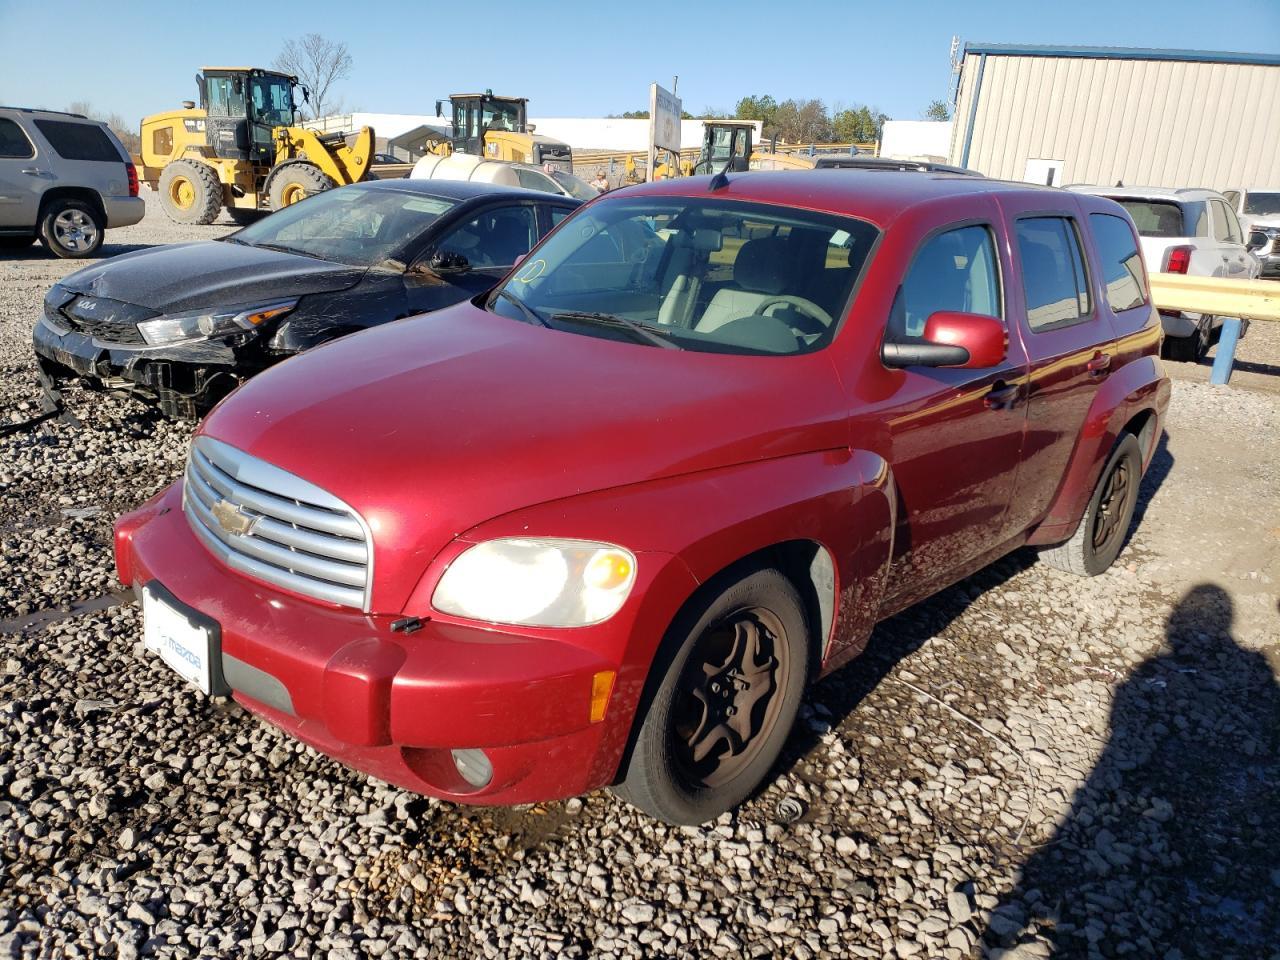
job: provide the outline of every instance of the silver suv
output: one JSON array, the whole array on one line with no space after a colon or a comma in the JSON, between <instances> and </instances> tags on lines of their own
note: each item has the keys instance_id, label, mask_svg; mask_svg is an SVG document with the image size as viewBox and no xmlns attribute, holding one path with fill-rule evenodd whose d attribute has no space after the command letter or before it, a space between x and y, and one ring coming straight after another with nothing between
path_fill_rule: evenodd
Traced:
<instances>
[{"instance_id":1,"label":"silver suv","mask_svg":"<svg viewBox=\"0 0 1280 960\"><path fill-rule=\"evenodd\" d=\"M137 172L123 146L106 125L78 114L0 106L0 249L26 248L38 238L58 257L77 258L93 255L101 246L105 229L135 224L145 215L144 201L139 197Z\"/></svg>"}]
</instances>

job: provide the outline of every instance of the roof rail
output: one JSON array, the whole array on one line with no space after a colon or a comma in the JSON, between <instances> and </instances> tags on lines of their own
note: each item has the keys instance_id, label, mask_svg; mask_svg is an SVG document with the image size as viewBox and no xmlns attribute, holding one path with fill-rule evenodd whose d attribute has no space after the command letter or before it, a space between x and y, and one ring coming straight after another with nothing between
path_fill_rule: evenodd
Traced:
<instances>
[{"instance_id":1,"label":"roof rail","mask_svg":"<svg viewBox=\"0 0 1280 960\"><path fill-rule=\"evenodd\" d=\"M44 113L89 120L90 118L82 114L43 108L19 107L0 104L0 110L11 110L24 113Z\"/></svg>"}]
</instances>

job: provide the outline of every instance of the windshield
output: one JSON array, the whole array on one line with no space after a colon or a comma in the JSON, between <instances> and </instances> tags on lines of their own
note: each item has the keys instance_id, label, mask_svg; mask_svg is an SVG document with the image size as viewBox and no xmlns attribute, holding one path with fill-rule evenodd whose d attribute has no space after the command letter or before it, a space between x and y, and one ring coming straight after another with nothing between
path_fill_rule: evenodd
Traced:
<instances>
[{"instance_id":1,"label":"windshield","mask_svg":"<svg viewBox=\"0 0 1280 960\"><path fill-rule=\"evenodd\" d=\"M259 77L250 79L250 93L254 118L272 126L290 126L293 122L293 106L291 84L285 77Z\"/></svg>"},{"instance_id":2,"label":"windshield","mask_svg":"<svg viewBox=\"0 0 1280 960\"><path fill-rule=\"evenodd\" d=\"M1280 215L1280 192L1250 192L1246 196L1243 212L1247 215Z\"/></svg>"},{"instance_id":3,"label":"windshield","mask_svg":"<svg viewBox=\"0 0 1280 960\"><path fill-rule=\"evenodd\" d=\"M1165 238L1189 236L1193 234L1186 229L1183 208L1175 202L1146 200L1115 197L1114 199L1123 206L1132 218L1140 236L1146 237Z\"/></svg>"},{"instance_id":4,"label":"windshield","mask_svg":"<svg viewBox=\"0 0 1280 960\"><path fill-rule=\"evenodd\" d=\"M550 175L573 197L584 201L595 199L601 193L585 181L571 174L558 170L553 169Z\"/></svg>"},{"instance_id":5,"label":"windshield","mask_svg":"<svg viewBox=\"0 0 1280 960\"><path fill-rule=\"evenodd\" d=\"M235 241L251 245L284 250L348 265L366 267L403 257L405 249L421 236L437 219L456 205L454 201L407 191L371 188L355 185L328 190L282 209L232 235Z\"/></svg>"},{"instance_id":6,"label":"windshield","mask_svg":"<svg viewBox=\"0 0 1280 960\"><path fill-rule=\"evenodd\" d=\"M522 264L501 290L509 296L490 298L490 310L515 319L527 319L513 297L550 325L579 334L645 344L656 333L682 349L732 353L795 354L819 349L831 340L879 230L860 220L767 205L704 198L634 198L603 200L576 213Z\"/></svg>"},{"instance_id":7,"label":"windshield","mask_svg":"<svg viewBox=\"0 0 1280 960\"><path fill-rule=\"evenodd\" d=\"M521 131L520 114L520 104L489 101L485 100L482 105L481 112L481 119L482 129L500 131Z\"/></svg>"}]
</instances>

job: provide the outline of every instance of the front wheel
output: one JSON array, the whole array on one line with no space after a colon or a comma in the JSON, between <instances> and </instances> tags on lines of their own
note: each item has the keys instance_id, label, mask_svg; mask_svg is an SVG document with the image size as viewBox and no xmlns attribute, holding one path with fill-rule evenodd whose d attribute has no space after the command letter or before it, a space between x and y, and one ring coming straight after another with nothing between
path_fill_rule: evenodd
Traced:
<instances>
[{"instance_id":1,"label":"front wheel","mask_svg":"<svg viewBox=\"0 0 1280 960\"><path fill-rule=\"evenodd\" d=\"M1133 516L1142 475L1142 457L1138 441L1132 433L1125 433L1115 447L1099 478L1077 531L1069 541L1040 552L1041 558L1058 569L1084 576L1097 576L1110 567L1124 545Z\"/></svg>"},{"instance_id":2,"label":"front wheel","mask_svg":"<svg viewBox=\"0 0 1280 960\"><path fill-rule=\"evenodd\" d=\"M335 181L314 165L310 163L296 161L283 164L272 171L267 180L265 187L269 200L271 210L275 211L294 204L311 195L329 190L336 186Z\"/></svg>"},{"instance_id":3,"label":"front wheel","mask_svg":"<svg viewBox=\"0 0 1280 960\"><path fill-rule=\"evenodd\" d=\"M654 667L657 686L643 715L636 718L640 726L621 783L614 788L621 797L648 814L670 823L694 825L707 822L738 805L757 789L777 759L792 726L809 676L810 635L803 603L794 585L778 571L767 567L736 578L717 591L713 586L679 616L667 634Z\"/></svg>"}]
</instances>

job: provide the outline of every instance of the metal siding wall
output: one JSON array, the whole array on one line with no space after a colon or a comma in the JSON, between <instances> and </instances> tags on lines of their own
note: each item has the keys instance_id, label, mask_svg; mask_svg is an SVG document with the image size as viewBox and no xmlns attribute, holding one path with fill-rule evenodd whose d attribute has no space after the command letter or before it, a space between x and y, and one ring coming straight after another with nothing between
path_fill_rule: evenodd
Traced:
<instances>
[{"instance_id":1,"label":"metal siding wall","mask_svg":"<svg viewBox=\"0 0 1280 960\"><path fill-rule=\"evenodd\" d=\"M995 178L1021 179L1029 158L1064 160L1063 182L1225 188L1280 185L1280 66L1182 61L988 55L973 129L969 166ZM971 54L964 60L950 160L960 163L979 57Z\"/></svg>"}]
</instances>

